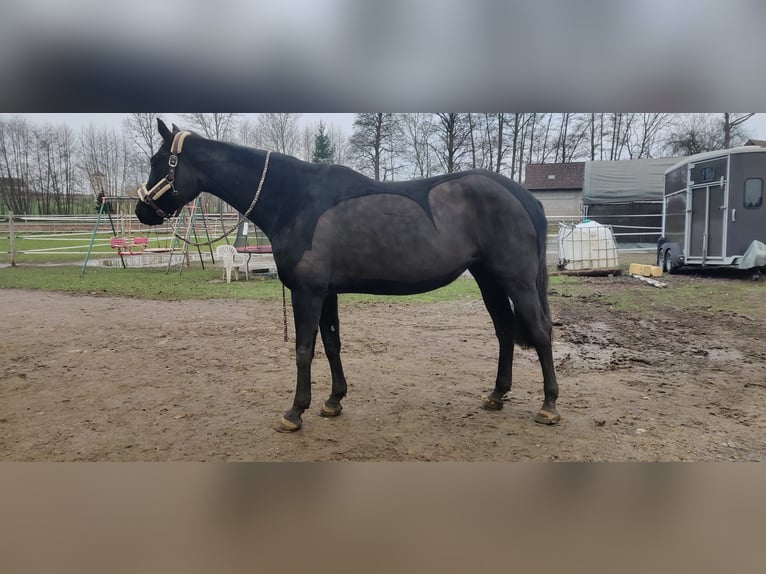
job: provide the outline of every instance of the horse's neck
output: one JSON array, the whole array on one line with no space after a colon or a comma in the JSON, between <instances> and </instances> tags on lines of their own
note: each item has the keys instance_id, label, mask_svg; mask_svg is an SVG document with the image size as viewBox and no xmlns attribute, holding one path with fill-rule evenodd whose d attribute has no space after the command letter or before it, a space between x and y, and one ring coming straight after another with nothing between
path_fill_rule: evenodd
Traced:
<instances>
[{"instance_id":1,"label":"horse's neck","mask_svg":"<svg viewBox=\"0 0 766 574\"><path fill-rule=\"evenodd\" d=\"M243 214L247 213L249 218L259 227L268 233L269 216L264 207L270 202L264 195L277 193L276 176L279 170L278 160L270 156L268 166L265 164L266 153L259 150L237 149L218 142L210 142L213 155L220 157L220 161L209 162L204 170L208 180L205 190L221 199ZM257 193L259 196L257 202L253 204Z\"/></svg>"}]
</instances>

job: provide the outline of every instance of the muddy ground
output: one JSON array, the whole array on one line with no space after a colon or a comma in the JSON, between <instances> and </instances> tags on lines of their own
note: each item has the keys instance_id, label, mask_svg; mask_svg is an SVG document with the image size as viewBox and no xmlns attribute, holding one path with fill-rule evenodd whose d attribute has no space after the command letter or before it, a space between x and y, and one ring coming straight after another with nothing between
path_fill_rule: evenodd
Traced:
<instances>
[{"instance_id":1,"label":"muddy ground","mask_svg":"<svg viewBox=\"0 0 766 574\"><path fill-rule=\"evenodd\" d=\"M292 402L295 374L293 343L284 344L281 303L253 301L160 302L13 290L0 290L3 341L0 351L0 460L9 461L588 461L766 460L766 302L762 298L749 313L715 311L703 301L696 313L679 313L671 306L636 312L617 308L607 295L636 280L621 277L584 280L584 289L574 295L552 287L551 304L555 327L554 350L559 379L561 424L550 428L533 423L533 418L542 401L542 378L534 351L516 349L514 386L502 412L483 411L480 398L492 389L496 366L497 342L481 300L424 304L340 302L343 357L350 390L342 416L333 420L317 416L318 408L329 393L329 371L320 344L314 366L314 401L300 433L279 434L274 429L280 415ZM671 286L701 279L674 275Z\"/></svg>"}]
</instances>

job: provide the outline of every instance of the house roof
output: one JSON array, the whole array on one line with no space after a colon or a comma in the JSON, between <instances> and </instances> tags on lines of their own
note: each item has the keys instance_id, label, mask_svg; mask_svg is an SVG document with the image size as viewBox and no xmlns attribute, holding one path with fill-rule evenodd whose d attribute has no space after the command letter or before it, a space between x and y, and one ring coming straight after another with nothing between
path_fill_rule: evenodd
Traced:
<instances>
[{"instance_id":1,"label":"house roof","mask_svg":"<svg viewBox=\"0 0 766 574\"><path fill-rule=\"evenodd\" d=\"M743 145L748 146L755 146L766 147L766 140L754 139L750 139Z\"/></svg>"},{"instance_id":2,"label":"house roof","mask_svg":"<svg viewBox=\"0 0 766 574\"><path fill-rule=\"evenodd\" d=\"M526 165L525 187L530 190L579 190L583 188L584 174L584 162L572 162L568 163L552 163L530 164Z\"/></svg>"}]
</instances>

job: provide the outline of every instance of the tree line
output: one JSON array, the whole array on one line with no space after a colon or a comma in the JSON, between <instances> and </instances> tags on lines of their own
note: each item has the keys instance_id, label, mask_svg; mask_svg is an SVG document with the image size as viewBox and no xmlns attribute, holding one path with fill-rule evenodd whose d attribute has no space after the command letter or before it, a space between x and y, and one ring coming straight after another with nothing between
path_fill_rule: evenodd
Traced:
<instances>
[{"instance_id":1,"label":"tree line","mask_svg":"<svg viewBox=\"0 0 766 574\"><path fill-rule=\"evenodd\" d=\"M411 179L475 168L489 169L523 182L526 164L682 156L743 144L748 136L746 121L754 114L587 113L356 113L350 135L332 124L302 125L300 113L262 113L254 117L230 113L179 114L184 127L207 137L288 154L308 161L347 165L379 181ZM76 133L67 125L40 125L20 116L0 118L0 209L17 213L69 214L95 210L95 198L101 193L110 196L132 195L147 175L149 160L160 144L156 128L157 113L129 113L119 128L89 126Z\"/></svg>"}]
</instances>

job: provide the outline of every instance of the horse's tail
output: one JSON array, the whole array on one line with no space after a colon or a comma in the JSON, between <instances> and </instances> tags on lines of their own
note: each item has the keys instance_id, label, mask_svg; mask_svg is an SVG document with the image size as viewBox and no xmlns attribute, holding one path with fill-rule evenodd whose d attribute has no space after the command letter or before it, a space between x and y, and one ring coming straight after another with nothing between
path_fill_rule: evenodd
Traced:
<instances>
[{"instance_id":1,"label":"horse's tail","mask_svg":"<svg viewBox=\"0 0 766 574\"><path fill-rule=\"evenodd\" d=\"M548 281L547 258L547 242L548 222L541 202L537 201L540 208L540 212L539 216L542 220L543 226L537 226L538 238L538 252L539 258L538 271L536 279L536 285L541 308L545 323L545 329L550 331L551 325L551 321L550 310L547 295Z\"/></svg>"},{"instance_id":2,"label":"horse's tail","mask_svg":"<svg viewBox=\"0 0 766 574\"><path fill-rule=\"evenodd\" d=\"M548 283L547 254L547 221L542 204L538 201L533 199L535 206L527 206L529 214L532 219L536 229L538 237L537 249L538 255L538 266L535 284L540 307L540 319L542 323L541 327L546 333L550 333L552 326L551 314L547 295ZM515 338L518 343L525 347L535 347L534 342L525 325L518 321Z\"/></svg>"},{"instance_id":3,"label":"horse's tail","mask_svg":"<svg viewBox=\"0 0 766 574\"><path fill-rule=\"evenodd\" d=\"M502 184L523 206L531 220L537 235L537 243L538 267L535 279L535 286L540 305L540 314L538 318L542 323L541 327L546 333L550 332L552 324L549 305L547 296L548 280L547 259L546 252L548 223L542 203L521 185L498 174L486 171L482 173ZM514 336L515 341L524 347L534 347L535 345L527 327L521 321L517 321Z\"/></svg>"},{"instance_id":4,"label":"horse's tail","mask_svg":"<svg viewBox=\"0 0 766 574\"><path fill-rule=\"evenodd\" d=\"M542 312L546 321L546 328L550 327L551 321L550 310L547 296L548 280L548 276L546 252L546 242L544 239L543 242L540 254L538 274L537 273L536 283L538 295L540 301Z\"/></svg>"}]
</instances>

